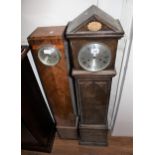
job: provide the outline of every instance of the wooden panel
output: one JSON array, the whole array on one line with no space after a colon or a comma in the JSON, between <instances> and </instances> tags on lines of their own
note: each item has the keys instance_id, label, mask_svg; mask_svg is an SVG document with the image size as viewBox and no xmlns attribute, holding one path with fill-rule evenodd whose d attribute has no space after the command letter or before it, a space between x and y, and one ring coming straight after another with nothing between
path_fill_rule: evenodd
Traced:
<instances>
[{"instance_id":1,"label":"wooden panel","mask_svg":"<svg viewBox=\"0 0 155 155\"><path fill-rule=\"evenodd\" d=\"M42 95L35 77L26 54L28 50L22 50L22 56L21 77L21 108L22 126L21 130L22 130L21 140L22 144L22 148L25 149L35 150L49 152L51 151L51 147L55 136L55 126L47 108L44 100Z\"/></svg>"},{"instance_id":2,"label":"wooden panel","mask_svg":"<svg viewBox=\"0 0 155 155\"><path fill-rule=\"evenodd\" d=\"M44 39L51 38L62 39L65 27L63 26L56 26L54 27L39 27L34 31L32 32L28 39L29 40L35 40L40 39L38 40L43 39L46 38Z\"/></svg>"},{"instance_id":3,"label":"wooden panel","mask_svg":"<svg viewBox=\"0 0 155 155\"><path fill-rule=\"evenodd\" d=\"M87 145L94 145L103 146L107 146L107 135L108 131L106 126L102 125L86 125L80 124L79 131L80 129L80 144Z\"/></svg>"},{"instance_id":4,"label":"wooden panel","mask_svg":"<svg viewBox=\"0 0 155 155\"><path fill-rule=\"evenodd\" d=\"M94 80L90 79L78 79L77 82L78 89L79 95L79 104L81 123L88 124L106 124L107 118L107 114L109 99L110 92L111 80L110 79L105 80L95 79Z\"/></svg>"},{"instance_id":5,"label":"wooden panel","mask_svg":"<svg viewBox=\"0 0 155 155\"><path fill-rule=\"evenodd\" d=\"M35 30L32 34L28 39L30 46L31 44L32 53L41 81L51 109L53 111L55 119L56 119L58 132L59 132L59 125L61 129L63 127L61 126L75 127L76 125L76 117L74 114L72 105L71 96L69 85L69 81L68 74L66 58L65 51L64 42L64 38L63 38L65 27L48 27L50 28L44 27L46 28L39 28L39 30ZM57 48L58 48L61 53L61 59L57 65L52 67L46 66L39 61L38 56L38 52L39 48L47 44L49 45L53 45ZM47 35L51 32L53 32L53 35ZM58 134L61 135L61 132ZM76 132L76 130L73 131ZM44 36L43 38L41 37Z\"/></svg>"},{"instance_id":6,"label":"wooden panel","mask_svg":"<svg viewBox=\"0 0 155 155\"><path fill-rule=\"evenodd\" d=\"M99 20L98 21L102 23L107 27L108 27L108 30L112 30L114 32L113 35L116 35L117 33L121 35L122 37L123 33L124 33L122 28L119 22L109 15L102 10L97 7L94 5L93 5L90 7L82 13L72 21L69 25L67 29L67 34L69 38L72 35L76 36L77 34L81 34L79 33L78 33L82 28L84 33L88 33L88 32L85 28L85 24L89 22L88 21L92 20L93 22L94 18ZM102 29L102 30L98 32L103 35L101 36L104 36L105 29Z\"/></svg>"},{"instance_id":7,"label":"wooden panel","mask_svg":"<svg viewBox=\"0 0 155 155\"><path fill-rule=\"evenodd\" d=\"M23 121L21 121L21 142L22 146L25 145L25 146L29 145L33 145L31 146L35 145L39 145L39 143L38 142L28 129L25 125Z\"/></svg>"},{"instance_id":8,"label":"wooden panel","mask_svg":"<svg viewBox=\"0 0 155 155\"><path fill-rule=\"evenodd\" d=\"M111 76L115 76L116 75L116 71L114 70L105 70L98 72L92 72L81 70L77 70L73 69L72 71L72 75L76 77L77 79L77 77L81 77L81 75L87 77L94 76L92 77L97 76L106 76L104 77Z\"/></svg>"},{"instance_id":9,"label":"wooden panel","mask_svg":"<svg viewBox=\"0 0 155 155\"><path fill-rule=\"evenodd\" d=\"M113 30L106 25L100 22L98 18L94 16L89 19L88 20L88 21L83 24L85 25L82 25L82 27L78 29L78 32L89 31L90 33L90 30L88 28L88 24L92 22L99 22L101 25L101 29L98 31L109 31L113 32Z\"/></svg>"},{"instance_id":10,"label":"wooden panel","mask_svg":"<svg viewBox=\"0 0 155 155\"><path fill-rule=\"evenodd\" d=\"M79 137L78 133L78 129L77 131L78 127L79 119L80 118L76 117L76 121L74 126L57 126L58 134L59 137L65 139L78 139L78 135Z\"/></svg>"},{"instance_id":11,"label":"wooden panel","mask_svg":"<svg viewBox=\"0 0 155 155\"><path fill-rule=\"evenodd\" d=\"M79 114L80 120L79 124L80 144L85 145L101 145L106 146L107 144L107 128L108 124L107 119L107 115L109 103L110 90L111 86L111 82L112 78L116 73L115 71L106 71L91 73L86 71L74 70L71 72L75 79L76 85L76 89L78 104Z\"/></svg>"}]
</instances>

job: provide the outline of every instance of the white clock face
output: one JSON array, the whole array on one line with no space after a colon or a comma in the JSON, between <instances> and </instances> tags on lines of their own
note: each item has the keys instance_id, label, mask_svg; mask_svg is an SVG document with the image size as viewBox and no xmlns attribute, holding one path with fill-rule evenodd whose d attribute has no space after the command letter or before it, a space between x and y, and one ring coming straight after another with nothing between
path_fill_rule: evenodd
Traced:
<instances>
[{"instance_id":1,"label":"white clock face","mask_svg":"<svg viewBox=\"0 0 155 155\"><path fill-rule=\"evenodd\" d=\"M78 57L78 61L81 67L86 70L89 71L95 72L98 71L105 69L110 63L111 61L111 52L108 46L102 43L91 43L89 44L88 44L84 46L80 49Z\"/></svg>"},{"instance_id":2,"label":"white clock face","mask_svg":"<svg viewBox=\"0 0 155 155\"><path fill-rule=\"evenodd\" d=\"M60 55L60 51L56 48L53 46L45 46L41 48L40 47L38 54L39 60L45 65L49 66L53 66L57 64L60 60L61 56Z\"/></svg>"}]
</instances>

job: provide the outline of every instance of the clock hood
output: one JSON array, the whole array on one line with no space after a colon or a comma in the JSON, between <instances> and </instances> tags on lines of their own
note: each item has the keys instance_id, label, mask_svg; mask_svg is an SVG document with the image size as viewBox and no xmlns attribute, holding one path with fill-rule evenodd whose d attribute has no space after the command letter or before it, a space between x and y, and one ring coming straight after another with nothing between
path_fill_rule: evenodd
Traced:
<instances>
[{"instance_id":1,"label":"clock hood","mask_svg":"<svg viewBox=\"0 0 155 155\"><path fill-rule=\"evenodd\" d=\"M67 38L86 37L113 37L118 37L119 38L123 36L124 32L122 27L119 21L115 19L100 9L94 5L92 5L92 6L82 13L76 18L68 24L66 32L66 36Z\"/></svg>"}]
</instances>

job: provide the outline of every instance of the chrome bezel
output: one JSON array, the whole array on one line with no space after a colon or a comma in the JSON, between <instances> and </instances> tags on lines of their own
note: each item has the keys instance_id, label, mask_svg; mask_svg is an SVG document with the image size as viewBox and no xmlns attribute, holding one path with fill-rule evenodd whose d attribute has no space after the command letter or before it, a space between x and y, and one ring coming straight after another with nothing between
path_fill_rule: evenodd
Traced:
<instances>
[{"instance_id":1,"label":"chrome bezel","mask_svg":"<svg viewBox=\"0 0 155 155\"><path fill-rule=\"evenodd\" d=\"M46 65L47 66L56 66L54 65L58 64L59 60L60 62L61 57L61 53L60 52L55 46L51 45L46 45L42 47L38 50L38 57L42 64ZM44 59L43 59L41 55L44 50L51 50L51 48L53 52L54 50L54 54L55 53L57 58L56 59L58 60L53 62L47 63L48 62Z\"/></svg>"}]
</instances>

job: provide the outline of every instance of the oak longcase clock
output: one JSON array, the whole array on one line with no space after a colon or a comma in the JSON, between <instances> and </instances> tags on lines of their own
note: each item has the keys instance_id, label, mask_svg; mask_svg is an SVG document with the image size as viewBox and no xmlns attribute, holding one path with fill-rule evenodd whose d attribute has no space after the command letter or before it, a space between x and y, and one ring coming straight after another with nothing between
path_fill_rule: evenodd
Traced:
<instances>
[{"instance_id":1,"label":"oak longcase clock","mask_svg":"<svg viewBox=\"0 0 155 155\"><path fill-rule=\"evenodd\" d=\"M116 20L97 7L93 5L68 24L66 32L66 36L69 42L71 59L72 68L71 72L73 77L75 80L76 92L78 108L78 113L80 118L79 127L80 140L80 144L93 145L107 145L107 135L108 127L107 116L109 101L112 77L116 75L115 66L115 62L118 40L123 36L124 32L119 21L120 20Z\"/></svg>"}]
</instances>

